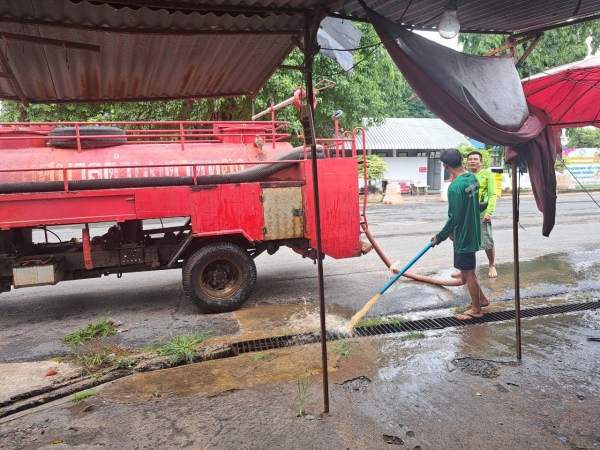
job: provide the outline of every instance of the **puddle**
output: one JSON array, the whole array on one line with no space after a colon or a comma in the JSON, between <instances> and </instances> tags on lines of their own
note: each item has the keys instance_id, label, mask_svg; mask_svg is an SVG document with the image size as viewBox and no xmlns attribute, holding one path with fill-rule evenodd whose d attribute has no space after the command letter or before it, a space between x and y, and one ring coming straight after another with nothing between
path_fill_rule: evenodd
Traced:
<instances>
[{"instance_id":1,"label":"puddle","mask_svg":"<svg viewBox=\"0 0 600 450\"><path fill-rule=\"evenodd\" d=\"M579 295L582 300L588 292L600 291L600 249L570 254L560 253L547 255L527 261L520 261L520 295L523 305L531 298L530 306L540 306L537 299L556 296L570 296ZM455 307L466 305L470 299L466 287L441 287L413 281L404 278L390 288L367 315L372 316L380 316ZM514 293L513 262L497 264L498 277L490 279L487 275L487 266L483 252L478 257L480 261L477 273L482 287L492 303L492 308L499 302L514 302ZM430 275L440 279L449 279L453 270L445 269Z\"/></svg>"},{"instance_id":2,"label":"puddle","mask_svg":"<svg viewBox=\"0 0 600 450\"><path fill-rule=\"evenodd\" d=\"M304 305L268 305L238 310L234 313L239 322L245 340L257 339L284 335L320 332L320 314L318 305L306 304ZM350 335L350 332L343 327L354 312L336 305L326 307L325 317L327 330L333 332L344 335Z\"/></svg>"},{"instance_id":3,"label":"puddle","mask_svg":"<svg viewBox=\"0 0 600 450\"><path fill-rule=\"evenodd\" d=\"M600 289L600 250L568 254L560 253L547 255L527 261L521 261L519 265L520 273L521 297L526 297L548 295L554 295L584 289ZM514 296L514 266L512 262L497 265L498 278L493 279L487 278L487 264L481 264L478 269L478 276L483 287L489 289L492 297L504 297L508 295Z\"/></svg>"}]
</instances>

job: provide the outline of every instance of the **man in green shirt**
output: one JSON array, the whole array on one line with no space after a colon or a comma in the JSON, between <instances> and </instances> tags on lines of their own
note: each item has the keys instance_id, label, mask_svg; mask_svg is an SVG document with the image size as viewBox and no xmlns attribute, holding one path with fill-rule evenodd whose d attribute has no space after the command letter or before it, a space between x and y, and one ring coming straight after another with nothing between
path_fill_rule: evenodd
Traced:
<instances>
[{"instance_id":1,"label":"man in green shirt","mask_svg":"<svg viewBox=\"0 0 600 450\"><path fill-rule=\"evenodd\" d=\"M476 175L480 183L479 198L480 205L485 209L480 212L482 241L480 250L485 250L489 262L488 277L493 278L497 277L497 273L495 265L495 251L492 233L492 228L491 217L495 209L497 200L496 185L493 174L487 171L482 171L482 156L480 152L472 151L467 156L467 164L469 171Z\"/></svg>"},{"instance_id":2,"label":"man in green shirt","mask_svg":"<svg viewBox=\"0 0 600 450\"><path fill-rule=\"evenodd\" d=\"M449 237L453 240L454 252L454 267L459 269L461 279L467 286L471 299L471 304L469 310L454 317L459 320L469 320L482 317L483 313L482 307L490 304L482 291L475 272L476 264L476 253L479 249L481 242L481 233L479 203L479 181L475 175L465 170L462 164L462 155L458 150L453 148L442 151L440 159L444 167L454 178L448 189L448 219L441 231L432 238L435 247Z\"/></svg>"}]
</instances>

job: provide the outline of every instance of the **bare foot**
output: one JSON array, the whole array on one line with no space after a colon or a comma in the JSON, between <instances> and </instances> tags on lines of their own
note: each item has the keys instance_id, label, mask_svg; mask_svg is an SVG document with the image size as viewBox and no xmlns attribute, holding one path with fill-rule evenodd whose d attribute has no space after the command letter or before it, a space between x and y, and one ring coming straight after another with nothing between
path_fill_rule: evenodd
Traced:
<instances>
[{"instance_id":1,"label":"bare foot","mask_svg":"<svg viewBox=\"0 0 600 450\"><path fill-rule=\"evenodd\" d=\"M457 271L451 274L452 279L453 278L460 278L461 276L461 272L459 271Z\"/></svg>"},{"instance_id":2,"label":"bare foot","mask_svg":"<svg viewBox=\"0 0 600 450\"><path fill-rule=\"evenodd\" d=\"M466 311L466 312L455 315L456 320L466 321L471 320L478 318L482 318L483 316L483 312L479 313L474 312L471 308L470 310Z\"/></svg>"},{"instance_id":3,"label":"bare foot","mask_svg":"<svg viewBox=\"0 0 600 450\"><path fill-rule=\"evenodd\" d=\"M489 267L488 276L490 278L496 278L497 276L497 272L495 266L491 266Z\"/></svg>"}]
</instances>

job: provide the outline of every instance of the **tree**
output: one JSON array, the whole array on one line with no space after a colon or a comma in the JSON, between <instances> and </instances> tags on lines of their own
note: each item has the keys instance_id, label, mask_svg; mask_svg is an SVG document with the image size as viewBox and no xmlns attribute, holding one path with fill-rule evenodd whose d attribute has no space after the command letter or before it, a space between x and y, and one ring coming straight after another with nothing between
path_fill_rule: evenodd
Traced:
<instances>
[{"instance_id":1,"label":"tree","mask_svg":"<svg viewBox=\"0 0 600 450\"><path fill-rule=\"evenodd\" d=\"M387 169L387 165L385 161L377 155L367 155L367 175L369 186L371 186L371 182L375 180L381 180L383 176ZM363 178L363 164L361 163L358 168L359 178Z\"/></svg>"},{"instance_id":2,"label":"tree","mask_svg":"<svg viewBox=\"0 0 600 450\"><path fill-rule=\"evenodd\" d=\"M572 163L572 161L568 158L564 158L560 159L558 157L554 164L554 169L562 174L566 168L567 169Z\"/></svg>"},{"instance_id":3,"label":"tree","mask_svg":"<svg viewBox=\"0 0 600 450\"><path fill-rule=\"evenodd\" d=\"M592 127L587 127L583 128L572 128L566 129L566 133L568 140L567 147L574 148L600 148L600 129Z\"/></svg>"},{"instance_id":4,"label":"tree","mask_svg":"<svg viewBox=\"0 0 600 450\"><path fill-rule=\"evenodd\" d=\"M579 24L546 32L544 36L526 60L522 66L518 68L519 75L524 78L554 67L583 59L587 56L589 51L586 41L591 36L591 50L593 54L600 48L600 23L593 21L587 23ZM459 43L463 43L463 52L478 55L485 55L492 49L499 48L506 44L505 37L501 35L481 34L459 34ZM517 52L519 58L527 47L519 46Z\"/></svg>"},{"instance_id":5,"label":"tree","mask_svg":"<svg viewBox=\"0 0 600 450\"><path fill-rule=\"evenodd\" d=\"M404 91L403 99L406 103L407 107L407 115L404 117L417 118L434 118L436 117L423 103L420 98L415 95L411 87L407 85Z\"/></svg>"}]
</instances>

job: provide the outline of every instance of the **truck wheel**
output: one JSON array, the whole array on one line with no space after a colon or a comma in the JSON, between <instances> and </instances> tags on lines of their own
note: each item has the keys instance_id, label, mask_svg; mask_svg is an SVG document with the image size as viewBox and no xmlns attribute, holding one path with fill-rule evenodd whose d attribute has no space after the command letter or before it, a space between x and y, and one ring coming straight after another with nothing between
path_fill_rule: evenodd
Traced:
<instances>
[{"instance_id":1,"label":"truck wheel","mask_svg":"<svg viewBox=\"0 0 600 450\"><path fill-rule=\"evenodd\" d=\"M204 246L190 256L183 268L183 289L195 305L204 312L211 313L231 312L240 307L243 302L247 300L253 290L257 276L255 263L246 250L234 244L228 243L217 243Z\"/></svg>"}]
</instances>

